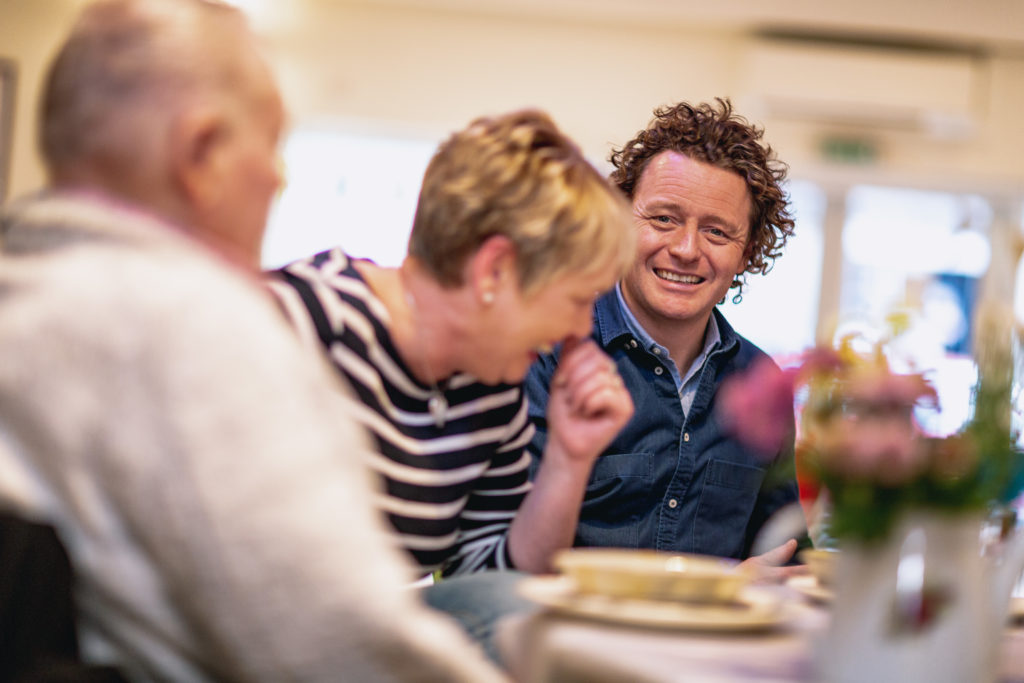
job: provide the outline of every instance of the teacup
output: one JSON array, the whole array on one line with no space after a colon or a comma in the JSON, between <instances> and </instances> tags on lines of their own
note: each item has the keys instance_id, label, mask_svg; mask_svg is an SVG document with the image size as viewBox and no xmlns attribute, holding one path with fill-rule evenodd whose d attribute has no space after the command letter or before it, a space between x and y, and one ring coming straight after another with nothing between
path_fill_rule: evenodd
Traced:
<instances>
[{"instance_id":1,"label":"teacup","mask_svg":"<svg viewBox=\"0 0 1024 683\"><path fill-rule=\"evenodd\" d=\"M835 578L835 570L840 550L826 548L806 548L799 553L799 559L805 564L820 586L825 587L833 585Z\"/></svg>"}]
</instances>

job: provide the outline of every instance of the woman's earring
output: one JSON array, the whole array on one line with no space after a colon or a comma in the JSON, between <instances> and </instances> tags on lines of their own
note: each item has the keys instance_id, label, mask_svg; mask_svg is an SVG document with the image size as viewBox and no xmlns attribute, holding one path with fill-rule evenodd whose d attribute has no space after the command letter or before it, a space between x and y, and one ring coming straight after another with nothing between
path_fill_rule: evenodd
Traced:
<instances>
[{"instance_id":1,"label":"woman's earring","mask_svg":"<svg viewBox=\"0 0 1024 683\"><path fill-rule=\"evenodd\" d=\"M494 301L494 293L489 290L485 290L482 294L482 300L485 305L491 305Z\"/></svg>"}]
</instances>

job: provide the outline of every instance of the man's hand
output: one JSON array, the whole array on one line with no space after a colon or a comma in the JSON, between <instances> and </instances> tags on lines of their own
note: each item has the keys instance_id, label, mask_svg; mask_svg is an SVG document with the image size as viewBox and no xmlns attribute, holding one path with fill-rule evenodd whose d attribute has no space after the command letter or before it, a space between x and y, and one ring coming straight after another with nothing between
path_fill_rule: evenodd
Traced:
<instances>
[{"instance_id":1,"label":"man's hand","mask_svg":"<svg viewBox=\"0 0 1024 683\"><path fill-rule=\"evenodd\" d=\"M591 339L581 340L567 340L564 345L558 367L552 379L548 407L548 446L542 463L548 461L549 456L567 458L570 462L591 464L625 425L633 414L633 404L614 363Z\"/></svg>"},{"instance_id":2,"label":"man's hand","mask_svg":"<svg viewBox=\"0 0 1024 683\"><path fill-rule=\"evenodd\" d=\"M753 556L741 562L740 566L752 572L755 583L782 583L791 576L807 573L806 567L801 565L791 566L782 566L793 557L798 545L796 539L791 539L783 544L760 555Z\"/></svg>"}]
</instances>

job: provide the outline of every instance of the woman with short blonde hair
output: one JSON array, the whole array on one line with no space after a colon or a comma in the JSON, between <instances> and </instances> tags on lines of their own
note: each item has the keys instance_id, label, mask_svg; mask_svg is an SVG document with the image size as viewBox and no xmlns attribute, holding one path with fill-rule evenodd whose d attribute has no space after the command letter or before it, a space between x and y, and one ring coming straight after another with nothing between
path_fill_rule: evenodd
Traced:
<instances>
[{"instance_id":1,"label":"woman with short blonde hair","mask_svg":"<svg viewBox=\"0 0 1024 683\"><path fill-rule=\"evenodd\" d=\"M385 482L380 502L404 546L427 572L441 568L447 575L513 568L534 572L550 571L553 552L571 545L585 484L593 461L629 418L633 407L612 363L588 338L594 297L612 286L632 260L634 239L628 205L545 113L530 110L477 120L441 144L425 173L406 258L398 269L349 258L336 248L278 270L272 286L293 321L314 345L324 348L360 396L357 412L376 438L382 454L371 464ZM566 346L549 413L549 453L531 485L526 447L532 433L521 383L536 356L564 341Z\"/></svg>"}]
</instances>

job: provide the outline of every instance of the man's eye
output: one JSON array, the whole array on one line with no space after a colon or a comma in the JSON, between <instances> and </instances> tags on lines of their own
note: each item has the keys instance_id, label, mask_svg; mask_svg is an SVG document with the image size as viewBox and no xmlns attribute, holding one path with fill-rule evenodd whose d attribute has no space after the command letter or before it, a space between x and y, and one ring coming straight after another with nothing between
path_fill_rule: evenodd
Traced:
<instances>
[{"instance_id":1,"label":"man's eye","mask_svg":"<svg viewBox=\"0 0 1024 683\"><path fill-rule=\"evenodd\" d=\"M654 216L652 219L654 222L662 224L667 224L671 222L671 218L668 216L661 215L659 216Z\"/></svg>"}]
</instances>

